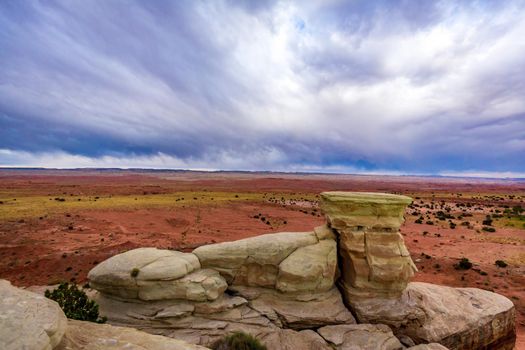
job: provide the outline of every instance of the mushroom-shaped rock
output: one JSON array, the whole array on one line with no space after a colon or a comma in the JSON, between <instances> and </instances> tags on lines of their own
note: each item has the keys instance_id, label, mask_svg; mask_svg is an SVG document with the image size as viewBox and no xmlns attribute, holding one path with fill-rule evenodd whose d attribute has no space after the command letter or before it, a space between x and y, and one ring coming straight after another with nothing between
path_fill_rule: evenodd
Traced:
<instances>
[{"instance_id":1,"label":"mushroom-shaped rock","mask_svg":"<svg viewBox=\"0 0 525 350\"><path fill-rule=\"evenodd\" d=\"M104 261L91 270L88 275L91 287L103 293L129 299L153 300L174 299L183 299L195 301L215 300L227 287L226 281L214 270L200 270L200 262L196 255L189 253L167 250L161 250L154 248L138 248L112 257Z\"/></svg>"},{"instance_id":2,"label":"mushroom-shaped rock","mask_svg":"<svg viewBox=\"0 0 525 350\"><path fill-rule=\"evenodd\" d=\"M275 288L278 272L278 265L293 252L298 248L318 243L318 239L314 232L304 232L300 233L283 233L267 234L251 238L202 246L192 251L198 257L203 267L217 270L225 277L229 284L268 287Z\"/></svg>"},{"instance_id":3,"label":"mushroom-shaped rock","mask_svg":"<svg viewBox=\"0 0 525 350\"><path fill-rule=\"evenodd\" d=\"M346 192L323 192L321 196L321 206L327 218L329 226L336 232L340 259L341 277L341 283L345 299L351 299L353 295L367 294L371 296L398 296L405 288L410 279L417 270L398 230L404 220L403 216L405 207L413 201L409 197L390 194L376 193Z\"/></svg>"},{"instance_id":4,"label":"mushroom-shaped rock","mask_svg":"<svg viewBox=\"0 0 525 350\"><path fill-rule=\"evenodd\" d=\"M57 303L40 295L14 287L7 280L0 280L0 349L8 350L29 349L33 349L37 350L42 349L49 350L55 348L61 341L67 326L67 319Z\"/></svg>"}]
</instances>

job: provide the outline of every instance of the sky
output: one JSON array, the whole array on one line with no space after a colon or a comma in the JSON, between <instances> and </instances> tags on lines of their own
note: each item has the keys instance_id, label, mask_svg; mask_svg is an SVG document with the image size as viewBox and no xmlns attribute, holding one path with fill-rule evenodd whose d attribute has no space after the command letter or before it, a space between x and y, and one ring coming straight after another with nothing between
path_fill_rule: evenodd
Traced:
<instances>
[{"instance_id":1,"label":"sky","mask_svg":"<svg viewBox=\"0 0 525 350\"><path fill-rule=\"evenodd\" d=\"M291 1L180 1L82 0L60 1L0 0L0 167L24 166L69 168L84 167L122 167L406 174L429 174L510 177L525 177L525 1L337 1L333 0Z\"/></svg>"}]
</instances>

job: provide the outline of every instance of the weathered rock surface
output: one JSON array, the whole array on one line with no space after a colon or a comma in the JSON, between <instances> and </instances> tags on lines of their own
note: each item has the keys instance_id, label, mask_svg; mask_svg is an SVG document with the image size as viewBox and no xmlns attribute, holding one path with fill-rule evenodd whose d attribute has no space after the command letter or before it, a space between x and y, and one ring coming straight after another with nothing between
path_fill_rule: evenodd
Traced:
<instances>
[{"instance_id":1,"label":"weathered rock surface","mask_svg":"<svg viewBox=\"0 0 525 350\"><path fill-rule=\"evenodd\" d=\"M138 298L144 300L183 299L193 301L204 301L217 299L227 288L227 283L217 271L209 269L202 269L191 273L179 279L171 281L137 281L138 291Z\"/></svg>"},{"instance_id":2,"label":"weathered rock surface","mask_svg":"<svg viewBox=\"0 0 525 350\"><path fill-rule=\"evenodd\" d=\"M319 243L314 231L304 233L286 233L268 234L236 241L207 245L197 248L193 252L199 259L203 268L212 268L220 272L226 279L229 284L266 287L275 287L279 270L277 266L298 248Z\"/></svg>"},{"instance_id":3,"label":"weathered rock surface","mask_svg":"<svg viewBox=\"0 0 525 350\"><path fill-rule=\"evenodd\" d=\"M504 348L507 342L513 343L515 335L514 330L515 309L512 302L503 296L484 290L472 288L454 288L419 282L414 282L409 284L407 288L399 298L355 298L349 302L360 323L381 323L389 325L396 335L406 334L417 343L439 343L451 349L475 349L487 347Z\"/></svg>"},{"instance_id":4,"label":"weathered rock surface","mask_svg":"<svg viewBox=\"0 0 525 350\"><path fill-rule=\"evenodd\" d=\"M237 331L244 331L254 335L267 344L276 344L281 341L282 345L272 345L271 349L298 349L292 344L305 344L308 340L311 344L300 349L331 349L315 332L303 334L306 330L329 324L338 324L355 323L354 318L344 305L340 293L334 288L328 291L311 294L293 293L282 293L272 289L237 286L232 292L238 295L224 294L214 301L200 302L161 300L148 302L135 299L119 299L93 291L89 294L99 305L100 313L108 317L110 323L122 326L135 327L151 333L165 335L197 344L208 346L225 334Z\"/></svg>"},{"instance_id":5,"label":"weathered rock surface","mask_svg":"<svg viewBox=\"0 0 525 350\"><path fill-rule=\"evenodd\" d=\"M408 350L447 350L449 349L438 343L431 343L427 344L422 344L414 346L408 348Z\"/></svg>"},{"instance_id":6,"label":"weathered rock surface","mask_svg":"<svg viewBox=\"0 0 525 350\"><path fill-rule=\"evenodd\" d=\"M326 326L318 329L318 333L336 349L341 350L359 349L362 350L400 350L405 348L393 334L391 330L388 326L379 324L375 325L367 324L356 324L354 325L346 325Z\"/></svg>"},{"instance_id":7,"label":"weathered rock surface","mask_svg":"<svg viewBox=\"0 0 525 350\"><path fill-rule=\"evenodd\" d=\"M341 296L337 289L334 288L326 292L308 295L306 301L304 296L288 296L278 292L261 290L257 298L249 301L249 306L272 321L273 323L282 328L300 329L315 328L325 325L340 324L351 324L355 323L355 319L343 304Z\"/></svg>"},{"instance_id":8,"label":"weathered rock surface","mask_svg":"<svg viewBox=\"0 0 525 350\"><path fill-rule=\"evenodd\" d=\"M403 215L405 207L413 201L409 197L377 193L341 192L323 192L321 196L321 207L325 214L329 225L336 232L340 259L341 279L340 283L343 287L345 299L351 299L353 295L374 297L379 296L398 296L405 288L410 278L417 270L398 230L404 220Z\"/></svg>"},{"instance_id":9,"label":"weathered rock surface","mask_svg":"<svg viewBox=\"0 0 525 350\"><path fill-rule=\"evenodd\" d=\"M152 248L139 248L111 257L97 266L89 272L90 285L94 288L105 293L123 298L147 300L182 299L197 301L215 300L228 288L226 282L216 271L207 269L200 269L200 262L195 254Z\"/></svg>"},{"instance_id":10,"label":"weathered rock surface","mask_svg":"<svg viewBox=\"0 0 525 350\"><path fill-rule=\"evenodd\" d=\"M7 350L32 349L37 350L42 349L49 350L55 348L60 342L66 330L67 324L67 319L57 303L40 295L14 287L8 281L0 280L0 349Z\"/></svg>"},{"instance_id":11,"label":"weathered rock surface","mask_svg":"<svg viewBox=\"0 0 525 350\"><path fill-rule=\"evenodd\" d=\"M105 324L100 324L89 322L69 320L67 330L57 350L109 350L113 349L148 350L205 350L207 348L171 338L162 336L149 334L132 328L118 327Z\"/></svg>"},{"instance_id":12,"label":"weathered rock surface","mask_svg":"<svg viewBox=\"0 0 525 350\"><path fill-rule=\"evenodd\" d=\"M337 249L336 242L331 239L325 239L316 244L298 248L280 263L276 284L276 289L283 292L292 292L325 291L331 289L334 283L335 272L337 267Z\"/></svg>"}]
</instances>

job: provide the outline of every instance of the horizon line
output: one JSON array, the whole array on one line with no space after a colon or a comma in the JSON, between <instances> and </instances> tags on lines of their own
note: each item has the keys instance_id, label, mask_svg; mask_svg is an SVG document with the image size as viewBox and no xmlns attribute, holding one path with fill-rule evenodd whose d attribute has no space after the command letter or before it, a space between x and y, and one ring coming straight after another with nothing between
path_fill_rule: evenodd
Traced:
<instances>
[{"instance_id":1,"label":"horizon line","mask_svg":"<svg viewBox=\"0 0 525 350\"><path fill-rule=\"evenodd\" d=\"M315 175L354 176L414 177L444 178L500 180L519 181L525 181L525 174L517 176L498 176L494 174L507 174L510 172L474 172L470 171L460 172L428 173L405 173L393 171L374 171L352 172L306 171L308 170L296 171L268 170L238 170L191 168L164 168L150 167L146 168L136 167L45 167L23 166L6 166L0 165L0 171L5 170L23 170L76 171L88 170L99 171L130 171L189 172L216 173L252 173L295 174Z\"/></svg>"}]
</instances>

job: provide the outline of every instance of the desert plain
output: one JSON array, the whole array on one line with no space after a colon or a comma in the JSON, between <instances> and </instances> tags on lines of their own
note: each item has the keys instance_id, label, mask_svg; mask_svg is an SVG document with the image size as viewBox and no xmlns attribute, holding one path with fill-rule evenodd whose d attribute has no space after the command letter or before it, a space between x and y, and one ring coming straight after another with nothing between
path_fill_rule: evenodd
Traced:
<instances>
[{"instance_id":1,"label":"desert plain","mask_svg":"<svg viewBox=\"0 0 525 350\"><path fill-rule=\"evenodd\" d=\"M414 201L407 209L401 233L419 271L412 280L458 287L474 287L497 292L511 299L516 308L517 349L525 349L525 210L525 180L437 177L268 173L125 170L74 170L4 169L0 172L0 278L10 280L15 286L53 285L65 280L84 285L88 271L102 261L116 254L139 247L151 247L189 251L201 245L255 236L265 233L307 231L326 222L318 206L319 193L333 190L395 193L410 196Z\"/></svg>"}]
</instances>

